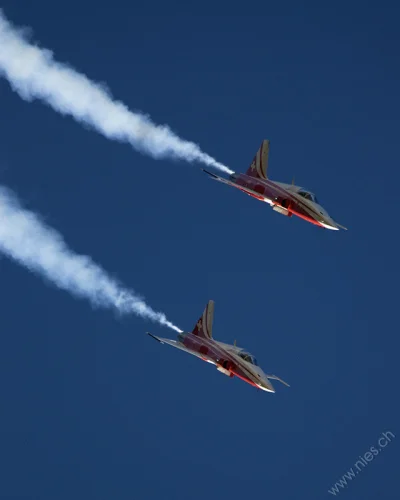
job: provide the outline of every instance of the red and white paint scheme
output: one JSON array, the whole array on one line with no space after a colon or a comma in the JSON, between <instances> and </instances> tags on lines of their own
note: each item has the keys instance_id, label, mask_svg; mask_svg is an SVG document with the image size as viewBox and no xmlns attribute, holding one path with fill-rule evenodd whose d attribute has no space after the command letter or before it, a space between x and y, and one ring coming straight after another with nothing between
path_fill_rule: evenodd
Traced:
<instances>
[{"instance_id":1,"label":"red and white paint scheme","mask_svg":"<svg viewBox=\"0 0 400 500\"><path fill-rule=\"evenodd\" d=\"M210 299L202 315L191 333L186 333L182 332L178 334L177 340L172 340L158 337L148 333L153 338L163 344L167 344L185 351L202 359L203 360L216 366L218 371L232 378L235 376L252 385L253 386L268 392L276 392L270 381L272 379L277 380L288 386L288 384L275 375L266 375L258 365L254 356L243 349L235 345L231 345L216 341L212 338L212 332L214 309L214 302Z\"/></svg>"},{"instance_id":2,"label":"red and white paint scheme","mask_svg":"<svg viewBox=\"0 0 400 500\"><path fill-rule=\"evenodd\" d=\"M268 163L270 144L269 140L264 140L256 154L246 174L234 173L227 179L218 176L208 171L203 169L206 173L214 179L239 189L250 196L270 204L274 210L289 217L295 215L318 226L333 230L346 229L346 228L335 222L320 204L314 194L300 187L293 184L288 184L272 181L267 177Z\"/></svg>"}]
</instances>

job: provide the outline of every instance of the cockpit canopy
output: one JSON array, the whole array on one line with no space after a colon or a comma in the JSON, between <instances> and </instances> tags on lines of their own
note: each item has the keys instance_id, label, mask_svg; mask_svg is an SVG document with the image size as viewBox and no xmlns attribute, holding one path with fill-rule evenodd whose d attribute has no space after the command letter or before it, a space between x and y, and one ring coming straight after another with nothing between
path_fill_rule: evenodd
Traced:
<instances>
[{"instance_id":1,"label":"cockpit canopy","mask_svg":"<svg viewBox=\"0 0 400 500\"><path fill-rule=\"evenodd\" d=\"M311 201L317 204L319 204L319 203L316 197L313 193L306 191L303 189L302 189L298 191L298 194L306 199Z\"/></svg>"},{"instance_id":2,"label":"cockpit canopy","mask_svg":"<svg viewBox=\"0 0 400 500\"><path fill-rule=\"evenodd\" d=\"M248 352L244 351L240 351L242 352L238 352L238 354L241 358L247 362L256 366L258 366L257 360L256 359L253 355Z\"/></svg>"}]
</instances>

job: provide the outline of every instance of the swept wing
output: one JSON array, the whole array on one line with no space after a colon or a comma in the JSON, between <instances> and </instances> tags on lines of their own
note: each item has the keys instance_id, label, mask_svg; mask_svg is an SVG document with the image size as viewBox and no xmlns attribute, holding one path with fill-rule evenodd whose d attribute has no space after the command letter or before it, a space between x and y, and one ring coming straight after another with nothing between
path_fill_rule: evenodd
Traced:
<instances>
[{"instance_id":1,"label":"swept wing","mask_svg":"<svg viewBox=\"0 0 400 500\"><path fill-rule=\"evenodd\" d=\"M159 342L163 344L167 344L171 346L179 349L189 353L190 354L194 355L199 358L205 360L214 364L214 362L208 356L199 353L187 348L181 343L177 341L169 339L159 337L147 332L148 335Z\"/></svg>"}]
</instances>

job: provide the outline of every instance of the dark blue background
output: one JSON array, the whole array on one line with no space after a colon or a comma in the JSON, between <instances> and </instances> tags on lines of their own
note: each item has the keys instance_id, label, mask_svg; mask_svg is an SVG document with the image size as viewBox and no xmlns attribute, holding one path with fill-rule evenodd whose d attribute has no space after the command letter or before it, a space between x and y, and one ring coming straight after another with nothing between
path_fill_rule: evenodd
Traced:
<instances>
[{"instance_id":1,"label":"dark blue background","mask_svg":"<svg viewBox=\"0 0 400 500\"><path fill-rule=\"evenodd\" d=\"M210 297L216 301L214 328L215 339L239 344L254 353L267 373L276 373L291 384L290 389L276 383L276 395L258 391L236 379L232 381L195 358L156 344L143 333L174 337L174 333L134 317L119 319L108 311L96 310L47 284L3 256L0 260L0 498L5 499L155 499L324 498L333 484L376 442L383 431L397 433L400 413L398 402L398 321L399 47L397 3L381 2L370 7L364 2L229 2L136 3L125 1L2 1L5 14L16 25L33 27L34 39L93 80L106 82L113 94L132 109L148 112L156 123L167 123L182 137L199 143L202 149L238 172L245 172L262 139L271 139L270 178L300 184L315 192L330 215L350 231L332 232L273 213L267 206L207 178L196 165L148 158L117 142L109 141L38 102L27 104L0 79L0 183L13 188L27 207L44 215L46 222L61 232L73 250L88 255L184 329L191 330ZM339 497L358 499L398 499L397 471L399 449L396 438Z\"/></svg>"}]
</instances>

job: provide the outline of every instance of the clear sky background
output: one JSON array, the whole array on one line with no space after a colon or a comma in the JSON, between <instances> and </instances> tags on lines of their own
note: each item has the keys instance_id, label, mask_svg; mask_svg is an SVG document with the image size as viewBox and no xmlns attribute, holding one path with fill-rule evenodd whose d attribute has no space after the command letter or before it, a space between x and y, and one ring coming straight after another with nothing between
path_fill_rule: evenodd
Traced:
<instances>
[{"instance_id":1,"label":"clear sky background","mask_svg":"<svg viewBox=\"0 0 400 500\"><path fill-rule=\"evenodd\" d=\"M5 257L0 255L0 499L96 499L242 499L331 498L328 489L388 430L397 437L337 496L344 499L398 499L399 428L398 221L400 76L397 2L380 2L371 7L364 2L201 2L201 6L183 2L107 2L88 0L18 2L2 0L5 15L18 26L31 26L35 40L91 79L106 83L113 95L133 109L149 113L156 123L165 124L237 172L245 172L264 137L271 140L269 175L274 180L297 183L313 191L333 218L350 230L334 232L274 213L268 206L207 178L196 164L153 159L140 154L127 145L110 141L39 102L24 103L4 79L0 79L0 183L14 189L27 207L43 215L47 223L62 233L74 251L87 254L182 328L191 331L209 298L215 300L214 338L226 342L236 342L253 353L266 373L276 373L292 385L289 389L275 382L276 394L258 391L237 379L229 379L198 359L152 341L144 331L171 338L175 333L135 317L119 318L57 289Z\"/></svg>"}]
</instances>

